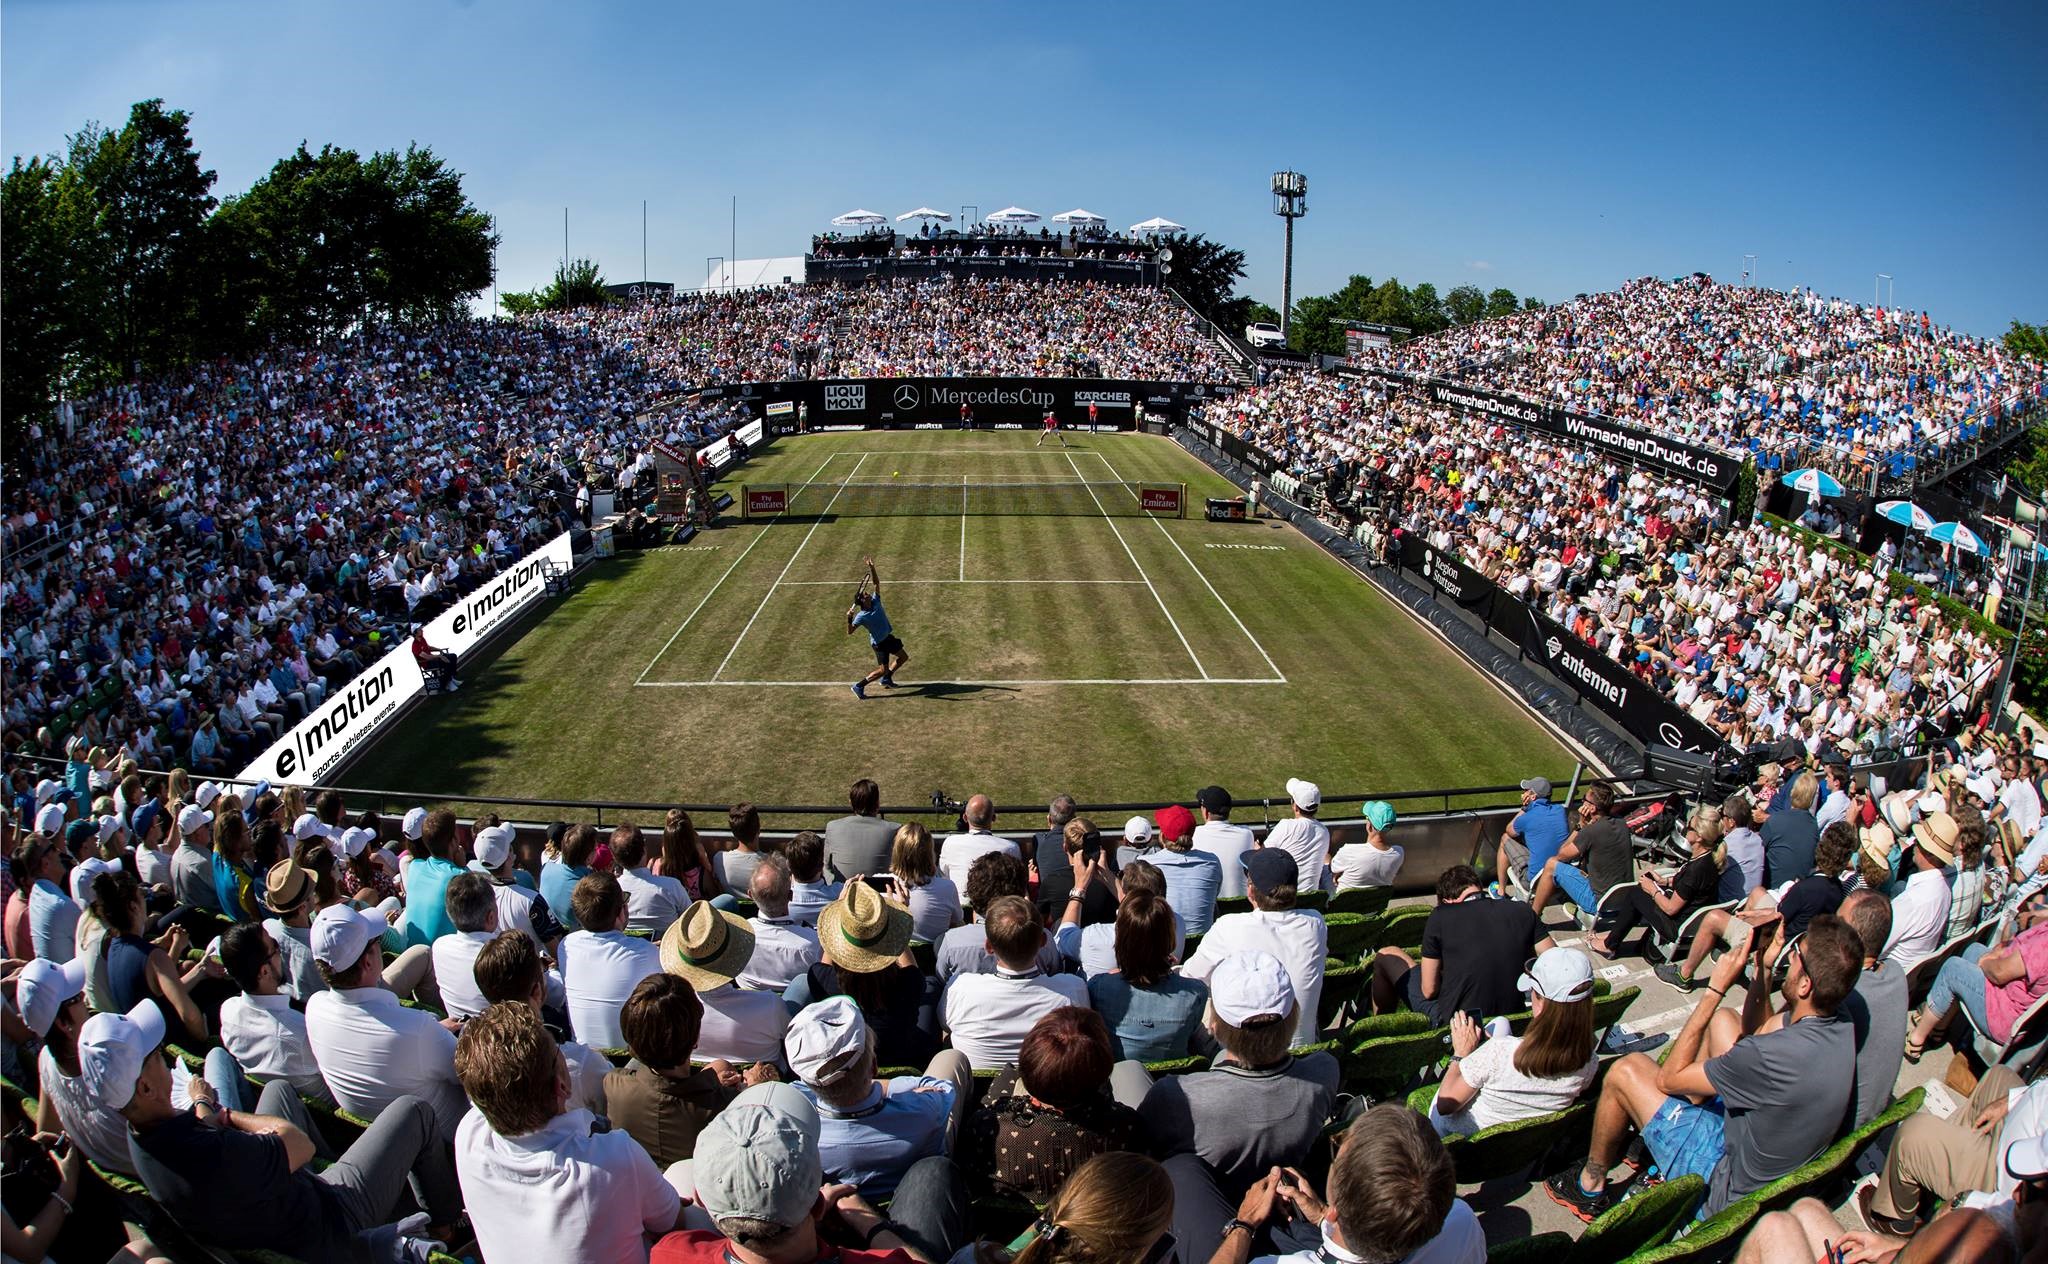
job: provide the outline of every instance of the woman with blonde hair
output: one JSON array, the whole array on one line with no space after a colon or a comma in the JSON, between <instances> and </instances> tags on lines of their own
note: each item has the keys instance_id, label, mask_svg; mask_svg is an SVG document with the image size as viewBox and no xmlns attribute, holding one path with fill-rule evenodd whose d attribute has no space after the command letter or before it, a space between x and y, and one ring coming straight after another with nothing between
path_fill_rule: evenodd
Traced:
<instances>
[{"instance_id":1,"label":"woman with blonde hair","mask_svg":"<svg viewBox=\"0 0 2048 1264\"><path fill-rule=\"evenodd\" d=\"M1711 805L1700 805L1694 810L1685 830L1691 857L1670 876L1646 870L1639 878L1637 886L1620 891L1604 905L1605 928L1587 937L1586 946L1606 959L1616 957L1625 938L1638 924L1650 924L1658 937L1668 941L1676 938L1680 921L1694 909L1717 900L1726 853L1722 840L1721 810Z\"/></svg>"},{"instance_id":2,"label":"woman with blonde hair","mask_svg":"<svg viewBox=\"0 0 2048 1264\"><path fill-rule=\"evenodd\" d=\"M1147 1156L1127 1151L1116 1151L1093 1156L1073 1171L1030 1228L1007 1248L983 1240L973 1251L977 1264L1148 1264L1171 1254L1175 1187L1163 1166Z\"/></svg>"},{"instance_id":3,"label":"woman with blonde hair","mask_svg":"<svg viewBox=\"0 0 2048 1264\"><path fill-rule=\"evenodd\" d=\"M960 922L960 896L952 880L938 871L935 846L929 830L922 824L911 822L900 826L894 837L891 854L892 898L905 905L913 916L913 940L934 944L949 930Z\"/></svg>"}]
</instances>

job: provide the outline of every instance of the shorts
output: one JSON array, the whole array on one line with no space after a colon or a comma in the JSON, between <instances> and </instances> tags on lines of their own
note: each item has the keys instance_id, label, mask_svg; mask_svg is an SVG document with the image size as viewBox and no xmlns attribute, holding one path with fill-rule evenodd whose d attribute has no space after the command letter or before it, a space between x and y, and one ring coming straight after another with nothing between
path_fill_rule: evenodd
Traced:
<instances>
[{"instance_id":1,"label":"shorts","mask_svg":"<svg viewBox=\"0 0 2048 1264\"><path fill-rule=\"evenodd\" d=\"M1529 881L1530 852L1525 844L1515 839L1502 835L1501 846L1505 854L1508 866L1515 880L1526 887ZM1503 875L1495 875L1498 880Z\"/></svg>"},{"instance_id":2,"label":"shorts","mask_svg":"<svg viewBox=\"0 0 2048 1264\"><path fill-rule=\"evenodd\" d=\"M1668 1181L1691 1173L1708 1181L1725 1154L1725 1113L1721 1101L1717 1098L1704 1105L1696 1104L1683 1097L1670 1096L1642 1128L1641 1136L1657 1165L1661 1176Z\"/></svg>"},{"instance_id":3,"label":"shorts","mask_svg":"<svg viewBox=\"0 0 2048 1264\"><path fill-rule=\"evenodd\" d=\"M1554 867L1553 874L1556 885L1579 908L1590 913L1597 912L1599 894L1593 890L1590 881L1582 871L1572 864L1560 861Z\"/></svg>"},{"instance_id":4,"label":"shorts","mask_svg":"<svg viewBox=\"0 0 2048 1264\"><path fill-rule=\"evenodd\" d=\"M1731 913L1722 935L1730 949L1738 952L1746 950L1750 943L1755 928L1748 921ZM1775 902L1766 894L1758 904L1759 911L1775 908Z\"/></svg>"},{"instance_id":5,"label":"shorts","mask_svg":"<svg viewBox=\"0 0 2048 1264\"><path fill-rule=\"evenodd\" d=\"M887 666L892 656L908 659L901 640L893 635L873 644L877 665Z\"/></svg>"},{"instance_id":6,"label":"shorts","mask_svg":"<svg viewBox=\"0 0 2048 1264\"><path fill-rule=\"evenodd\" d=\"M1421 990L1422 972L1418 963L1403 975L1399 985L1405 1002L1410 1010L1422 1015L1436 1026L1445 1026L1449 1020L1449 1014L1440 1012L1436 1001L1424 997Z\"/></svg>"}]
</instances>

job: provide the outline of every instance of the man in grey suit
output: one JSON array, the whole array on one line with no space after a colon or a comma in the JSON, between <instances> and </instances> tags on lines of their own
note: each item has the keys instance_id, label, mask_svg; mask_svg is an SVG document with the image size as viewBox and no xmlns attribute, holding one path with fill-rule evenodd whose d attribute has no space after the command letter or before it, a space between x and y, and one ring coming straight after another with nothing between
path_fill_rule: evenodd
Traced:
<instances>
[{"instance_id":1,"label":"man in grey suit","mask_svg":"<svg viewBox=\"0 0 2048 1264\"><path fill-rule=\"evenodd\" d=\"M852 814L829 822L824 830L824 853L826 866L831 879L842 881L863 874L881 874L889 871L894 838L899 826L880 817L881 794L877 782L863 777L852 784L849 795Z\"/></svg>"}]
</instances>

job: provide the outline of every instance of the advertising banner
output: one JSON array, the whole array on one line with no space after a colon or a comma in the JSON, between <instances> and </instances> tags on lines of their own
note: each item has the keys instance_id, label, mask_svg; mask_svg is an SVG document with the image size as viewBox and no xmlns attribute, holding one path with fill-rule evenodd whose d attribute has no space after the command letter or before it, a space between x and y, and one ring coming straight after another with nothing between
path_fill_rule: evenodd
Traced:
<instances>
[{"instance_id":1,"label":"advertising banner","mask_svg":"<svg viewBox=\"0 0 2048 1264\"><path fill-rule=\"evenodd\" d=\"M321 707L301 721L239 774L244 781L269 780L275 783L316 784L381 731L425 686L408 638L322 702ZM570 536L567 532L529 553L426 624L426 638L437 649L464 655L544 594L548 575L555 567L565 571L573 564Z\"/></svg>"},{"instance_id":2,"label":"advertising banner","mask_svg":"<svg viewBox=\"0 0 2048 1264\"><path fill-rule=\"evenodd\" d=\"M796 432L796 414L807 405L814 431L843 428L958 428L965 408L976 428L1035 427L1049 410L1065 428L1086 427L1092 406L1097 427L1107 430L1135 429L1141 404L1150 421L1175 421L1190 399L1202 398L1203 384L1087 378L912 377L853 380L804 380L747 384L741 398L758 411L767 431L781 436Z\"/></svg>"},{"instance_id":3,"label":"advertising banner","mask_svg":"<svg viewBox=\"0 0 2048 1264\"><path fill-rule=\"evenodd\" d=\"M1643 743L1656 743L1707 754L1719 753L1724 744L1718 735L1667 700L1626 669L1457 558L1411 535L1402 540L1401 566L1428 581L1435 595L1474 612L1491 628L1518 644L1527 658L1573 689L1581 701L1613 719L1622 729Z\"/></svg>"}]
</instances>

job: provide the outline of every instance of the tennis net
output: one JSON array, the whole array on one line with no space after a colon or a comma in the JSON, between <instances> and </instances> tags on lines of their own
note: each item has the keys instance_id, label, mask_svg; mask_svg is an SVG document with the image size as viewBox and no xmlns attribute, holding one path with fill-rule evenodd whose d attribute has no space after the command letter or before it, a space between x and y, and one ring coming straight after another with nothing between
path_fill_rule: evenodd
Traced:
<instances>
[{"instance_id":1,"label":"tennis net","mask_svg":"<svg viewBox=\"0 0 2048 1264\"><path fill-rule=\"evenodd\" d=\"M915 483L911 481L746 485L739 499L744 517L1021 516L1185 516L1186 493L1185 484L1111 481Z\"/></svg>"}]
</instances>

